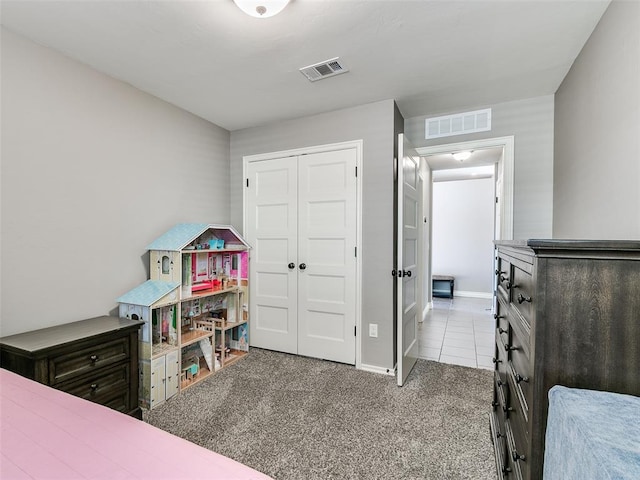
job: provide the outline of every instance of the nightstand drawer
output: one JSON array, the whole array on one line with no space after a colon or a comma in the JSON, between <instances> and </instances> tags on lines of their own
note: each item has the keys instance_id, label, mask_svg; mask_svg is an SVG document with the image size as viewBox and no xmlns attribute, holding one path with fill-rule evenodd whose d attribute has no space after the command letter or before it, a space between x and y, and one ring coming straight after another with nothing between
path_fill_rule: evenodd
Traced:
<instances>
[{"instance_id":1,"label":"nightstand drawer","mask_svg":"<svg viewBox=\"0 0 640 480\"><path fill-rule=\"evenodd\" d=\"M99 375L88 376L81 380L67 382L56 386L58 389L79 397L108 406L113 402L117 404L122 404L121 408L115 408L122 411L128 410L128 401L123 403L124 398L128 399L128 387L130 379L129 363L124 363L115 367L106 369Z\"/></svg>"},{"instance_id":2,"label":"nightstand drawer","mask_svg":"<svg viewBox=\"0 0 640 480\"><path fill-rule=\"evenodd\" d=\"M51 357L49 361L49 381L52 386L62 382L67 381L85 374L113 364L127 360L130 356L130 347L129 336L122 337L103 343L90 345L88 344L76 351L67 354Z\"/></svg>"}]
</instances>

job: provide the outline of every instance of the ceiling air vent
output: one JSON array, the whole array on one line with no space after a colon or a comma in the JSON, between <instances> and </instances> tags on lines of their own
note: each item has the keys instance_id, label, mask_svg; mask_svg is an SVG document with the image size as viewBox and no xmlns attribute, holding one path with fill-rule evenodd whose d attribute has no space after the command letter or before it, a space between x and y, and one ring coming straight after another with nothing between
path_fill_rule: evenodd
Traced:
<instances>
[{"instance_id":1,"label":"ceiling air vent","mask_svg":"<svg viewBox=\"0 0 640 480\"><path fill-rule=\"evenodd\" d=\"M425 139L431 139L491 130L491 108L480 110L425 119Z\"/></svg>"},{"instance_id":2,"label":"ceiling air vent","mask_svg":"<svg viewBox=\"0 0 640 480\"><path fill-rule=\"evenodd\" d=\"M300 72L307 77L308 80L312 82L344 73L350 71L344 65L339 62L339 57L335 58L301 68Z\"/></svg>"}]
</instances>

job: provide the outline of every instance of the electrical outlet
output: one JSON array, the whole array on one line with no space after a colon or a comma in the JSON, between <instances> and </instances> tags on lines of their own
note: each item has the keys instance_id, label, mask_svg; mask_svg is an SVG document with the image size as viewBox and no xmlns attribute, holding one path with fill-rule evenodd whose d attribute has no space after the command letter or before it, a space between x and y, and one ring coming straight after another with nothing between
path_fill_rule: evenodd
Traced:
<instances>
[{"instance_id":1,"label":"electrical outlet","mask_svg":"<svg viewBox=\"0 0 640 480\"><path fill-rule=\"evenodd\" d=\"M369 336L377 338L378 336L378 325L376 324L370 323L369 326Z\"/></svg>"}]
</instances>

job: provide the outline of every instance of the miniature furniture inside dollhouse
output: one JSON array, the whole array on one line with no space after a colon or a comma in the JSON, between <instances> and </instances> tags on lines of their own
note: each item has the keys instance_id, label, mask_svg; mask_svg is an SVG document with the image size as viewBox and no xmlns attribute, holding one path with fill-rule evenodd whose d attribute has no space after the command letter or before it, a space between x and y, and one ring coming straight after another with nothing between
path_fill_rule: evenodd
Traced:
<instances>
[{"instance_id":1,"label":"miniature furniture inside dollhouse","mask_svg":"<svg viewBox=\"0 0 640 480\"><path fill-rule=\"evenodd\" d=\"M150 252L150 279L118 298L120 317L144 320L140 338L140 402L143 407L152 408L221 369L238 360L248 353L248 244L231 226L204 224L179 224L154 241L147 247Z\"/></svg>"}]
</instances>

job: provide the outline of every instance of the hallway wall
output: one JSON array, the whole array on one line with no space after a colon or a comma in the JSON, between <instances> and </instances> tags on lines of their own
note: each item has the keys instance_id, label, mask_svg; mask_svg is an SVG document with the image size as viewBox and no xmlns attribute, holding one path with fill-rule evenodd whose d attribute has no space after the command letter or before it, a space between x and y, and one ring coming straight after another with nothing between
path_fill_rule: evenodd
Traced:
<instances>
[{"instance_id":1,"label":"hallway wall","mask_svg":"<svg viewBox=\"0 0 640 480\"><path fill-rule=\"evenodd\" d=\"M432 243L433 263L432 269L434 275L455 275L455 289L454 296L491 296L493 278L491 274L493 266L494 206L494 178L480 179L434 182L433 187L433 217L432 221L433 235Z\"/></svg>"}]
</instances>

